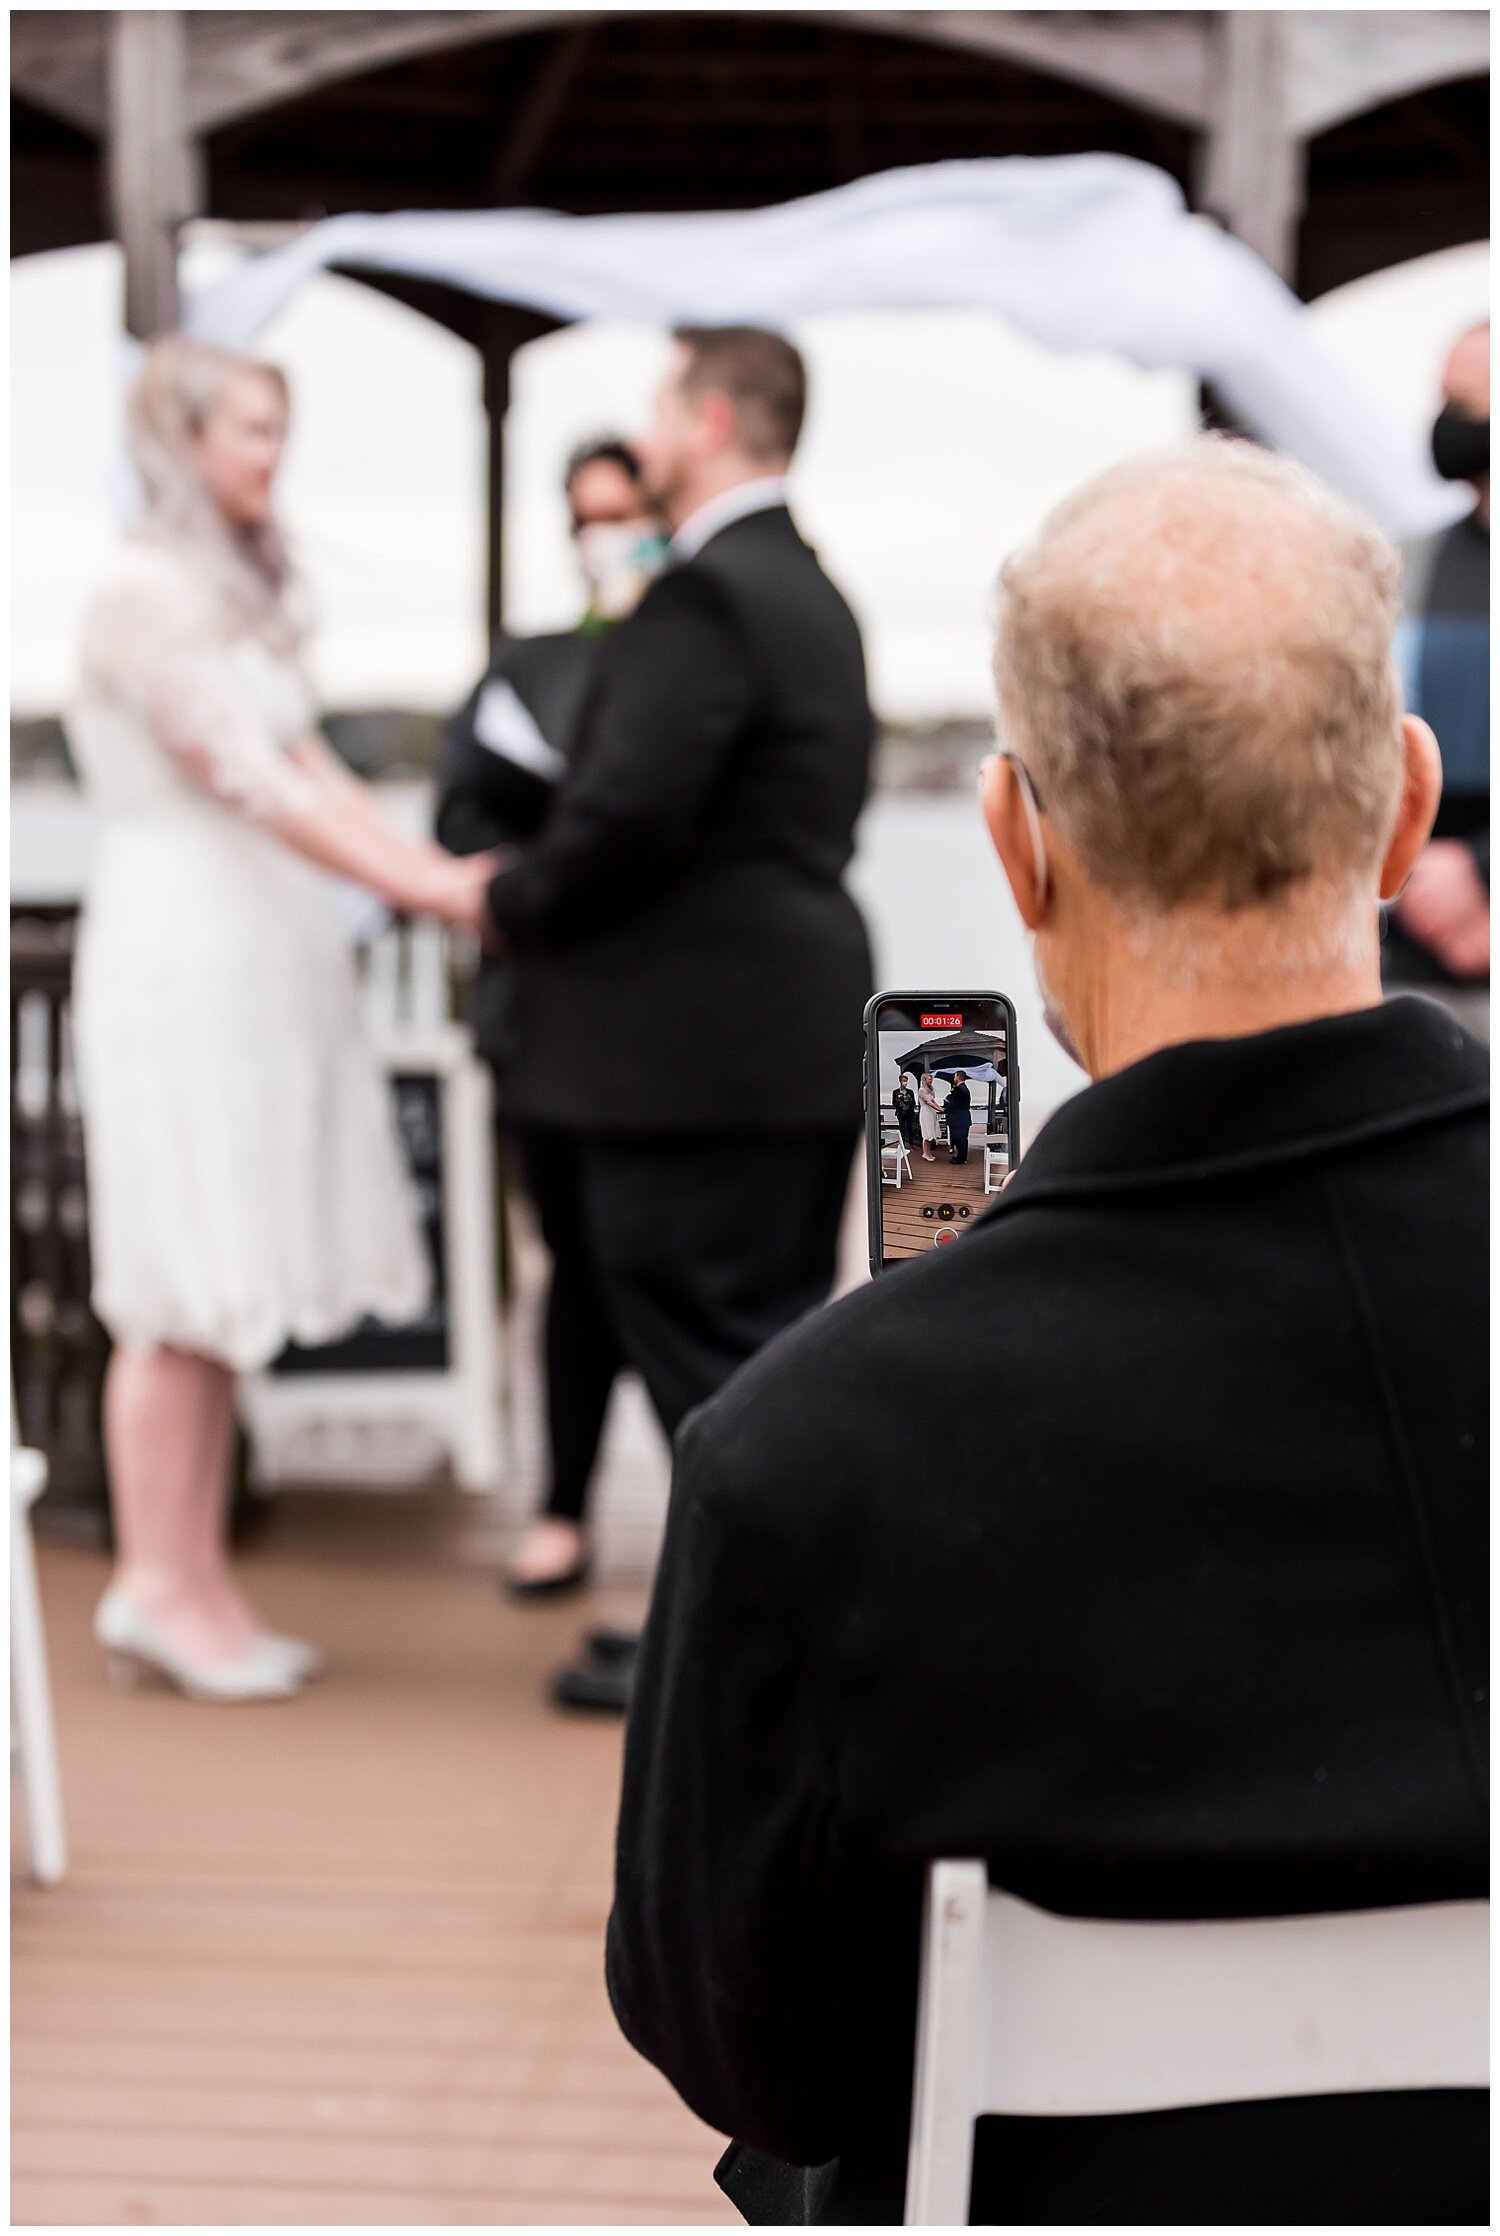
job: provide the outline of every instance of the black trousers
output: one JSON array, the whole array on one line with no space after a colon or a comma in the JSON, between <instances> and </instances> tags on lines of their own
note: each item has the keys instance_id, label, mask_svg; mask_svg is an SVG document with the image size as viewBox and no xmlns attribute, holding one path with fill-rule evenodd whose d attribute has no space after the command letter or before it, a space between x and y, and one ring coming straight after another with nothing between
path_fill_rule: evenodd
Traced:
<instances>
[{"instance_id":1,"label":"black trousers","mask_svg":"<svg viewBox=\"0 0 1500 2236\"><path fill-rule=\"evenodd\" d=\"M835 1277L838 1237L857 1138L854 1128L834 1134L582 1137L579 1146L588 1247L609 1316L631 1365L639 1372L669 1438L687 1412L707 1398L770 1338L828 1297Z\"/></svg>"},{"instance_id":2,"label":"black trousers","mask_svg":"<svg viewBox=\"0 0 1500 2236\"><path fill-rule=\"evenodd\" d=\"M584 1211L582 1144L578 1136L556 1129L524 1125L515 1129L524 1178L552 1263L542 1318L549 1482L541 1511L556 1518L579 1522L583 1520L613 1386L626 1361L607 1302Z\"/></svg>"}]
</instances>

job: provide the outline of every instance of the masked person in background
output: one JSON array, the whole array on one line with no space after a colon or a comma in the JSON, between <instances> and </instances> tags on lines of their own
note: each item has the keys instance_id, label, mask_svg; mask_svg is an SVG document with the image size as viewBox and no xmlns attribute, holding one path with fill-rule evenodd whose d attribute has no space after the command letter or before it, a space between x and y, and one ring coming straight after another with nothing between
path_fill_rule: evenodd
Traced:
<instances>
[{"instance_id":1,"label":"masked person in background","mask_svg":"<svg viewBox=\"0 0 1500 2236\"><path fill-rule=\"evenodd\" d=\"M1389 991L1419 990L1441 1001L1472 1030L1488 1033L1489 960L1489 328L1485 323L1462 336L1451 352L1443 375L1443 407L1433 430L1433 461L1444 479L1470 483L1477 502L1463 519L1412 547L1405 556L1405 618L1398 641L1407 706L1435 729L1443 759L1443 790L1432 840L1388 919L1382 974Z\"/></svg>"},{"instance_id":2,"label":"masked person in background","mask_svg":"<svg viewBox=\"0 0 1500 2236\"><path fill-rule=\"evenodd\" d=\"M664 556L664 540L642 490L636 457L619 439L601 439L579 448L569 462L565 482L573 539L588 591L588 607L575 629L522 639L500 636L484 679L446 727L438 764L437 833L453 853L466 854L532 839L544 826L604 644L614 624L632 611ZM540 1510L509 1563L504 1582L517 1598L549 1597L582 1583L588 1564L584 1517L610 1395L623 1361L597 1275L580 1212L578 1160L571 1136L555 1127L527 1122L508 1126L553 1265L544 1311L548 1481ZM472 1017L478 1047L495 1072L503 1103L513 1005L524 960L485 955L475 989Z\"/></svg>"}]
</instances>

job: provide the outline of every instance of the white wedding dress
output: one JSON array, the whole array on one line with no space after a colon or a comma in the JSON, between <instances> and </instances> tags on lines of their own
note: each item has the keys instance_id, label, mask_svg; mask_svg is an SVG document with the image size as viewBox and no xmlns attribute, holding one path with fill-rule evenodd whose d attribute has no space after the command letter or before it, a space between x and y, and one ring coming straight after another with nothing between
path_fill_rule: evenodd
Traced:
<instances>
[{"instance_id":1,"label":"white wedding dress","mask_svg":"<svg viewBox=\"0 0 1500 2236\"><path fill-rule=\"evenodd\" d=\"M264 828L267 809L303 796L307 782L285 755L315 718L296 658L225 626L217 600L175 549L128 543L85 620L81 688L68 720L69 741L102 827L75 960L74 1047L87 1154L95 1310L117 1340L184 1347L248 1371L267 1364L290 1337L312 1344L338 1337L366 1314L401 1323L423 1310L429 1279L385 1083L360 1026L355 976L327 879Z\"/></svg>"}]
</instances>

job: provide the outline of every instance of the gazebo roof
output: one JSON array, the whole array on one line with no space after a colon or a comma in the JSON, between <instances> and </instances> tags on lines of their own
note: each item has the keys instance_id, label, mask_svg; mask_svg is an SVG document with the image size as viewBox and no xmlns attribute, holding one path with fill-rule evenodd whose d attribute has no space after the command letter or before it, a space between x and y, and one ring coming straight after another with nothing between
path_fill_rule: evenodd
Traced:
<instances>
[{"instance_id":1,"label":"gazebo roof","mask_svg":"<svg viewBox=\"0 0 1500 2236\"><path fill-rule=\"evenodd\" d=\"M874 11L495 12L385 11L186 11L185 127L197 151L196 213L250 223L293 222L340 211L541 205L579 212L732 207L780 201L878 170L947 157L1112 151L1142 158L1173 174L1199 205L1254 213L1245 164L1266 116L1307 155L1294 276L1304 294L1487 231L1486 18L1465 12L1385 13ZM107 12L22 10L12 13L13 249L20 253L109 237L105 148L110 109Z\"/></svg>"},{"instance_id":2,"label":"gazebo roof","mask_svg":"<svg viewBox=\"0 0 1500 2236\"><path fill-rule=\"evenodd\" d=\"M337 213L544 207L575 213L727 209L781 203L875 173L957 157L1124 154L1157 166L1307 296L1419 254L1488 234L1488 20L1481 11L488 10L46 10L12 10L12 254L118 238L125 249L126 325L143 337L177 323L176 249L186 220L211 218L270 236ZM501 613L503 424L513 351L555 323L539 313L407 274L352 267L353 275L461 334L481 352L490 429L487 617Z\"/></svg>"}]
</instances>

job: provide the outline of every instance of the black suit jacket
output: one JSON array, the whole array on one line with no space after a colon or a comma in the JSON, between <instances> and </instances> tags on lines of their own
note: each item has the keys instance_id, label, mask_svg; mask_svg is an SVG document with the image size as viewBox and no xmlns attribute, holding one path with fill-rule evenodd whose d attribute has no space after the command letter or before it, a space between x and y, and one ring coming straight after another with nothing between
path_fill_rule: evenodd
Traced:
<instances>
[{"instance_id":1,"label":"black suit jacket","mask_svg":"<svg viewBox=\"0 0 1500 2236\"><path fill-rule=\"evenodd\" d=\"M901 1266L778 1338L682 1428L666 1540L629 1721L608 1984L622 2027L707 2122L778 2160L837 2165L757 2216L899 2221L909 2112L920 1883L928 1858L984 1855L995 1882L1060 1913L1150 1918L1289 1913L1478 1896L1486 1892L1487 1054L1431 1003L1413 999L1255 1037L1172 1047L1089 1089L1053 1116L1000 1199L954 1248ZM1484 2191L1474 2098L1443 2094L1191 2110L1131 2119L982 2122L973 2213L982 2222L1471 2219Z\"/></svg>"},{"instance_id":2,"label":"black suit jacket","mask_svg":"<svg viewBox=\"0 0 1500 2236\"><path fill-rule=\"evenodd\" d=\"M466 855L530 841L542 830L557 795L558 778L492 749L481 737L481 700L489 686L508 685L534 722L546 745L564 760L570 754L608 630L583 629L496 641L485 676L444 726L434 774L437 792L434 833L452 853ZM483 955L471 995L470 1020L480 1052L503 1078L511 1055L517 969L515 956Z\"/></svg>"},{"instance_id":3,"label":"black suit jacket","mask_svg":"<svg viewBox=\"0 0 1500 2236\"><path fill-rule=\"evenodd\" d=\"M862 921L842 882L866 788L872 733L860 637L852 614L781 506L728 525L693 558L668 569L606 646L559 796L540 836L490 888L491 913L525 963L517 998L509 1101L523 1118L653 1133L854 1127L859 1117L862 1006L870 990L870 960Z\"/></svg>"}]
</instances>

